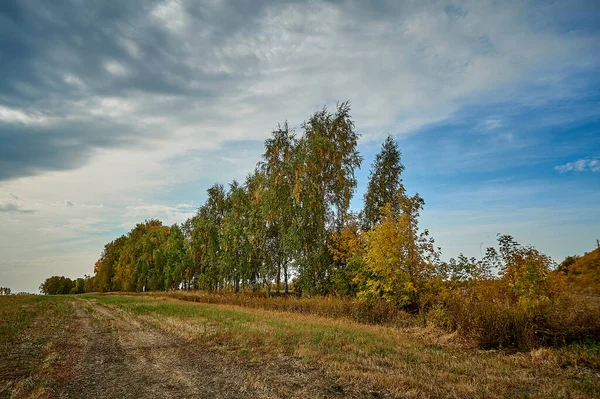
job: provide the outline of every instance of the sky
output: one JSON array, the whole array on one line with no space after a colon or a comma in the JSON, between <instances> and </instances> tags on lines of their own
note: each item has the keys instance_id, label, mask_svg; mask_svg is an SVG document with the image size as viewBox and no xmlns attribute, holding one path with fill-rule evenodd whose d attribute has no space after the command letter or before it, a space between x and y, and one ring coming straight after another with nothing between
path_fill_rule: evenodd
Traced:
<instances>
[{"instance_id":1,"label":"sky","mask_svg":"<svg viewBox=\"0 0 600 399\"><path fill-rule=\"evenodd\" d=\"M7 0L0 2L0 285L35 293L43 279L56 274L75 278L91 273L104 245L150 217L168 224L184 222L206 200L206 189L214 184L242 180L258 161L271 131L285 119L301 133L300 124L323 106L334 107L337 101L350 100L363 161L352 208L360 210L371 164L387 134L393 135L402 151L403 177L408 193L418 192L426 201L419 224L430 231L446 260L461 253L478 258L500 233L512 235L521 244L533 245L559 262L566 256L592 250L600 236L600 5L598 1L267 1L79 1Z\"/></svg>"}]
</instances>

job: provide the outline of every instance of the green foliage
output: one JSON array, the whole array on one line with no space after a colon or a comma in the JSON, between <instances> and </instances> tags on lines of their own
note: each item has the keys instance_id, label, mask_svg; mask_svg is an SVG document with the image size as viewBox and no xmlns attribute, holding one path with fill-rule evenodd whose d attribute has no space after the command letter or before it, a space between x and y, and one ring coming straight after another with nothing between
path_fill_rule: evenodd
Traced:
<instances>
[{"instance_id":1,"label":"green foliage","mask_svg":"<svg viewBox=\"0 0 600 399\"><path fill-rule=\"evenodd\" d=\"M48 295L57 295L70 294L75 286L75 282L69 278L62 276L53 276L48 278L41 284L39 288L41 293Z\"/></svg>"},{"instance_id":2,"label":"green foliage","mask_svg":"<svg viewBox=\"0 0 600 399\"><path fill-rule=\"evenodd\" d=\"M356 149L359 136L354 130L354 124L349 114L350 108L347 102L338 105L334 114L325 109L317 112L303 125L304 133L297 146L296 174L296 181L294 193L298 206L298 216L295 221L295 231L299 238L295 241L298 245L295 252L298 272L297 289L312 294L329 292L332 258L327 246L328 235L333 231L339 231L342 227L356 183L354 172L355 168L360 166L362 159Z\"/></svg>"},{"instance_id":3,"label":"green foliage","mask_svg":"<svg viewBox=\"0 0 600 399\"><path fill-rule=\"evenodd\" d=\"M366 192L364 196L364 208L362 216L363 220L363 229L370 230L381 218L381 209L389 203L395 212L401 212L399 200L404 193L404 188L402 183L401 174L404 170L404 166L401 162L401 153L396 142L395 142L390 134L383 144L380 152L377 156L372 167Z\"/></svg>"}]
</instances>

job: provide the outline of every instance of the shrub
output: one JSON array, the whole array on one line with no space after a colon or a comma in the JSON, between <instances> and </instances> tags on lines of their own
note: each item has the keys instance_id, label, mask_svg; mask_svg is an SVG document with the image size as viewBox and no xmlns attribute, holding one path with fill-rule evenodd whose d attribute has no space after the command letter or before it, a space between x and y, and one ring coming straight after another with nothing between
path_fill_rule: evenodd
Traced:
<instances>
[{"instance_id":1,"label":"shrub","mask_svg":"<svg viewBox=\"0 0 600 399\"><path fill-rule=\"evenodd\" d=\"M457 290L448 302L446 316L443 320L446 327L455 330L478 346L485 349L498 348L529 349L546 345L561 345L580 342L598 341L600 336L600 306L590 297L566 293L552 297L543 296L535 297L521 297L515 301L500 280L481 282L477 287L469 290Z\"/></svg>"}]
</instances>

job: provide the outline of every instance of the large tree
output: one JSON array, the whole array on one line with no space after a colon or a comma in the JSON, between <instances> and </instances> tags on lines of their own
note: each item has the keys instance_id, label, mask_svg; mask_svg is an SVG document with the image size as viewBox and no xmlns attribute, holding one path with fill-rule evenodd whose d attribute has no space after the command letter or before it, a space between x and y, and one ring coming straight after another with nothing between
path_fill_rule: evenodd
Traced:
<instances>
[{"instance_id":1,"label":"large tree","mask_svg":"<svg viewBox=\"0 0 600 399\"><path fill-rule=\"evenodd\" d=\"M356 187L355 168L360 167L362 159L356 148L359 136L354 129L354 124L350 116L350 107L348 101L337 105L336 111L332 113L325 108L314 114L303 124L304 134L298 142L294 164L296 181L293 192L299 206L299 216L295 221L296 226L295 231L300 236L298 254L299 277L297 287L304 289L311 293L326 293L333 261L327 246L329 234L334 231L340 231L343 226L351 198Z\"/></svg>"},{"instance_id":2,"label":"large tree","mask_svg":"<svg viewBox=\"0 0 600 399\"><path fill-rule=\"evenodd\" d=\"M401 153L396 142L390 134L384 142L380 151L377 155L371 170L367 190L364 196L363 227L366 230L370 230L381 218L381 209L389 203L394 211L400 212L400 203L399 199L403 197L404 193L404 189L401 177L404 167L401 161Z\"/></svg>"},{"instance_id":3,"label":"large tree","mask_svg":"<svg viewBox=\"0 0 600 399\"><path fill-rule=\"evenodd\" d=\"M296 179L294 167L297 160L297 143L295 135L286 122L273 131L271 138L266 140L263 161L260 166L263 177L263 188L261 205L266 225L265 257L266 263L276 270L276 278L277 290L281 289L282 276L286 294L288 289L289 266L294 256L294 243L296 242L294 232L294 218L297 213L297 204L294 200L293 195Z\"/></svg>"}]
</instances>

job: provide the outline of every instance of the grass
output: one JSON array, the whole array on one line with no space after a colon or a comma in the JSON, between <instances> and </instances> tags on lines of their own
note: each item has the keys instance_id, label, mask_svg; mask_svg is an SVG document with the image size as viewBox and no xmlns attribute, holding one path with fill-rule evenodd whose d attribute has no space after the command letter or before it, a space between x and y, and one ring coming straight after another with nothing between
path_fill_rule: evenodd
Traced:
<instances>
[{"instance_id":1,"label":"grass","mask_svg":"<svg viewBox=\"0 0 600 399\"><path fill-rule=\"evenodd\" d=\"M10 393L10 397L33 397L43 391L51 360L55 354L53 346L60 341L59 336L64 333L64 327L69 316L71 308L69 304L72 299L67 297L48 297L28 295L0 296L0 396Z\"/></svg>"},{"instance_id":2,"label":"grass","mask_svg":"<svg viewBox=\"0 0 600 399\"><path fill-rule=\"evenodd\" d=\"M456 341L455 337L430 327L395 327L363 324L340 318L328 318L315 315L248 308L230 305L197 303L145 296L86 296L85 297L119 309L144 322L194 341L199 345L219 346L224 350L236 352L248 360L262 359L267 355L293 356L317 364L342 383L384 395L403 397L566 397L577 398L600 397L600 350L596 344L579 345L555 349L541 349L511 354L501 351L484 351L467 347Z\"/></svg>"},{"instance_id":3,"label":"grass","mask_svg":"<svg viewBox=\"0 0 600 399\"><path fill-rule=\"evenodd\" d=\"M365 303L360 301L334 297L306 297L298 298L293 295L268 296L263 292L241 292L237 293L227 292L212 293L200 291L178 291L162 292L126 293L130 295L159 298L166 297L186 301L210 304L224 304L268 310L291 312L333 318L349 319L358 322L372 324L382 324L396 326L408 326L416 323L416 319L407 313L394 307L393 305L383 302L372 304Z\"/></svg>"},{"instance_id":4,"label":"grass","mask_svg":"<svg viewBox=\"0 0 600 399\"><path fill-rule=\"evenodd\" d=\"M32 323L35 318L45 313L52 312L62 302L64 302L64 298L53 298L29 295L17 295L13 296L0 296L0 345L12 344L23 332Z\"/></svg>"}]
</instances>

